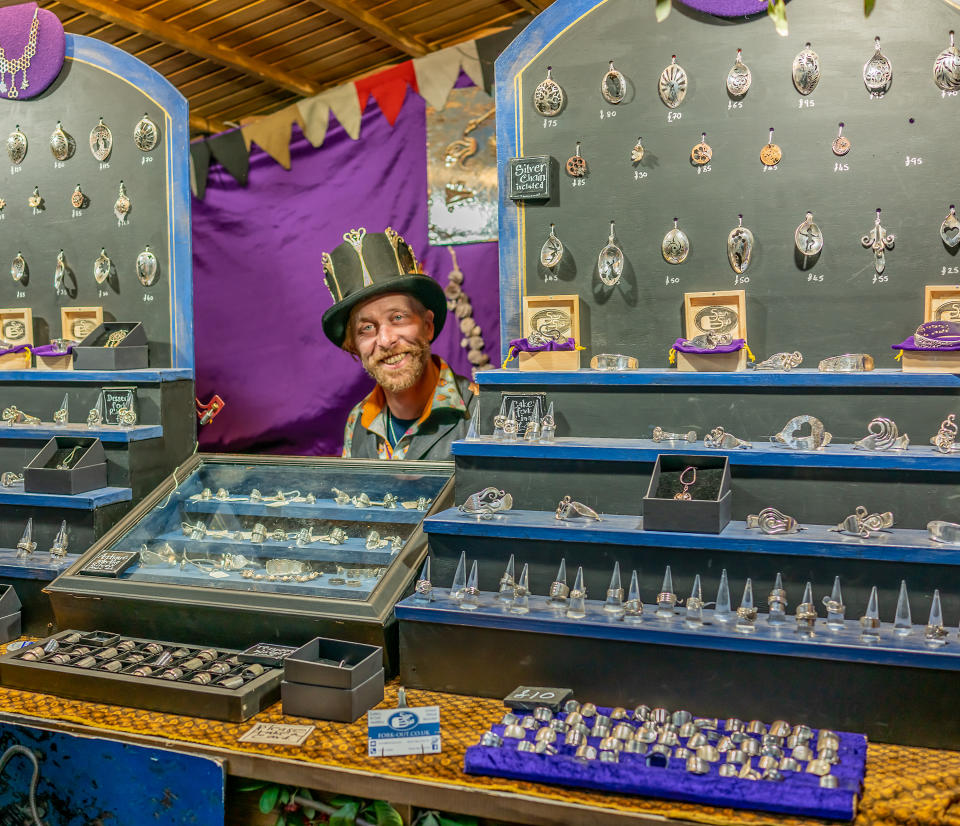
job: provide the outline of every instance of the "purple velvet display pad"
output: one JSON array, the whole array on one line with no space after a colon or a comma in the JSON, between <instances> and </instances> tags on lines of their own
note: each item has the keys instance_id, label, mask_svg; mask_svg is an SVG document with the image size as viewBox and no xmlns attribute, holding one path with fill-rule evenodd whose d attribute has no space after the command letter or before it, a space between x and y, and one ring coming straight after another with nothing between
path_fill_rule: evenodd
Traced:
<instances>
[{"instance_id":1,"label":"purple velvet display pad","mask_svg":"<svg viewBox=\"0 0 960 826\"><path fill-rule=\"evenodd\" d=\"M50 356L63 356L72 353L76 345L71 343L63 350L58 349L54 344L48 344L32 348L34 355L43 357Z\"/></svg>"},{"instance_id":2,"label":"purple velvet display pad","mask_svg":"<svg viewBox=\"0 0 960 826\"><path fill-rule=\"evenodd\" d=\"M920 347L915 344L914 336L910 336L901 343L897 345L892 345L890 349L900 350L927 352L950 352L960 350L960 342L954 345L934 348L924 347Z\"/></svg>"},{"instance_id":3,"label":"purple velvet display pad","mask_svg":"<svg viewBox=\"0 0 960 826\"><path fill-rule=\"evenodd\" d=\"M19 353L29 349L29 345L23 344L25 345L18 345L14 347L5 349L0 349L0 355L3 355Z\"/></svg>"},{"instance_id":4,"label":"purple velvet display pad","mask_svg":"<svg viewBox=\"0 0 960 826\"><path fill-rule=\"evenodd\" d=\"M737 17L753 15L767 11L767 0L682 0L683 5L705 13L721 17Z\"/></svg>"},{"instance_id":5,"label":"purple velvet display pad","mask_svg":"<svg viewBox=\"0 0 960 826\"><path fill-rule=\"evenodd\" d=\"M683 343L687 340L679 337L674 343L673 347L676 351L691 354L699 354L704 355L732 353L741 350L745 344L745 340L741 339L733 339L730 344L725 345L721 345L715 348L708 349L693 347Z\"/></svg>"},{"instance_id":6,"label":"purple velvet display pad","mask_svg":"<svg viewBox=\"0 0 960 826\"><path fill-rule=\"evenodd\" d=\"M64 62L65 50L65 36L63 27L57 15L41 8L37 14L38 28L36 51L27 70L28 88L20 89L23 76L21 72L16 73L18 100L36 97L46 90L59 74ZM0 43L8 59L20 58L26 48L33 16L37 6L35 2L0 9ZM11 76L7 73L2 80L9 85Z\"/></svg>"},{"instance_id":7,"label":"purple velvet display pad","mask_svg":"<svg viewBox=\"0 0 960 826\"><path fill-rule=\"evenodd\" d=\"M685 761L671 757L667 768L648 767L643 755L620 753L619 763L604 763L598 760L583 762L573 759L574 748L558 744L558 755L550 756L516 751L514 739L505 739L503 748L471 746L465 752L465 773L592 789L703 804L840 820L853 820L865 772L867 738L862 734L837 732L840 739L839 762L831 771L838 781L837 789L820 788L818 776L787 771L782 782L745 780L719 777L719 763L712 764L708 775L692 775L685 770ZM490 729L503 737L504 725L495 725ZM526 731L526 739L535 742L535 731ZM600 738L588 738L590 744L598 748ZM599 713L609 715L611 709L598 709ZM758 757L750 759L755 769Z\"/></svg>"},{"instance_id":8,"label":"purple velvet display pad","mask_svg":"<svg viewBox=\"0 0 960 826\"><path fill-rule=\"evenodd\" d=\"M569 338L564 341L556 341L550 340L541 345L531 345L527 338L522 338L509 341L509 349L525 352L560 351L570 351L575 350L576 346L574 338Z\"/></svg>"}]
</instances>

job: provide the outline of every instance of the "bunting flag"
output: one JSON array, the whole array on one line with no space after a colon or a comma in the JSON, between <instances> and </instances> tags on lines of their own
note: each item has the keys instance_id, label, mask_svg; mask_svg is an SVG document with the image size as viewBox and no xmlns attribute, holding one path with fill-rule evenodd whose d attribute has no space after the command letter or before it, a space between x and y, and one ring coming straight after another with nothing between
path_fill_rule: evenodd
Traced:
<instances>
[{"instance_id":1,"label":"bunting flag","mask_svg":"<svg viewBox=\"0 0 960 826\"><path fill-rule=\"evenodd\" d=\"M436 110L444 108L462 70L476 85L491 91L493 58L518 34L515 27L502 33L460 44L397 65L299 101L277 112L242 123L240 128L191 143L191 188L195 197L204 198L210 161L217 161L242 186L246 186L249 168L249 150L254 143L287 170L291 167L290 144L293 124L298 124L313 148L320 148L325 140L332 114L353 141L359 139L363 112L372 96L390 125L394 126L410 88Z\"/></svg>"}]
</instances>

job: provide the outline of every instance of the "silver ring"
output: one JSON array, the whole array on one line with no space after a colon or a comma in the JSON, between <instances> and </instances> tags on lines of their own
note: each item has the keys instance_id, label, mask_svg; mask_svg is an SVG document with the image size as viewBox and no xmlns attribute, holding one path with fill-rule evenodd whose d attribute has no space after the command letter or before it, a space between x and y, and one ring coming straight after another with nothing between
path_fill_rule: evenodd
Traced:
<instances>
[{"instance_id":1,"label":"silver ring","mask_svg":"<svg viewBox=\"0 0 960 826\"><path fill-rule=\"evenodd\" d=\"M740 439L732 434L725 431L723 427L715 427L704 438L704 446L708 448L719 449L748 449L753 447L752 443L748 441Z\"/></svg>"},{"instance_id":2,"label":"silver ring","mask_svg":"<svg viewBox=\"0 0 960 826\"><path fill-rule=\"evenodd\" d=\"M751 720L748 724L746 729L747 733L756 734L766 734L767 732L766 726L762 721L756 720ZM748 521L750 518L748 515Z\"/></svg>"},{"instance_id":3,"label":"silver ring","mask_svg":"<svg viewBox=\"0 0 960 826\"><path fill-rule=\"evenodd\" d=\"M557 747L551 743L543 741L539 741L535 743L535 753L539 754L554 755L558 753Z\"/></svg>"},{"instance_id":4,"label":"silver ring","mask_svg":"<svg viewBox=\"0 0 960 826\"><path fill-rule=\"evenodd\" d=\"M758 514L747 516L745 521L747 529L759 528L762 533L769 535L791 534L805 529L799 525L796 519L787 515L775 508L769 507L764 509Z\"/></svg>"},{"instance_id":5,"label":"silver ring","mask_svg":"<svg viewBox=\"0 0 960 826\"><path fill-rule=\"evenodd\" d=\"M590 737L600 738L602 739L610 736L610 727L599 722L594 724L590 732Z\"/></svg>"},{"instance_id":6,"label":"silver ring","mask_svg":"<svg viewBox=\"0 0 960 826\"><path fill-rule=\"evenodd\" d=\"M546 727L538 730L536 734L535 739L540 742L554 743L557 738L557 732L551 728Z\"/></svg>"},{"instance_id":7,"label":"silver ring","mask_svg":"<svg viewBox=\"0 0 960 826\"><path fill-rule=\"evenodd\" d=\"M583 721L583 715L578 711L574 711L567 714L565 718L567 725L572 727L581 724Z\"/></svg>"},{"instance_id":8,"label":"silver ring","mask_svg":"<svg viewBox=\"0 0 960 826\"><path fill-rule=\"evenodd\" d=\"M835 527L830 529L832 531L856 535L862 538L868 538L875 533L885 532L894 525L894 517L892 512L876 513L869 513L863 505L857 507L855 513L849 516Z\"/></svg>"},{"instance_id":9,"label":"silver ring","mask_svg":"<svg viewBox=\"0 0 960 826\"><path fill-rule=\"evenodd\" d=\"M783 781L785 778L781 771L775 767L771 767L763 772L761 779L767 781L775 781L773 782Z\"/></svg>"},{"instance_id":10,"label":"silver ring","mask_svg":"<svg viewBox=\"0 0 960 826\"><path fill-rule=\"evenodd\" d=\"M808 725L799 724L794 726L791 732L791 736L796 737L801 742L806 742L813 738L813 734L812 730Z\"/></svg>"},{"instance_id":11,"label":"silver ring","mask_svg":"<svg viewBox=\"0 0 960 826\"><path fill-rule=\"evenodd\" d=\"M803 361L803 356L798 350L791 353L786 352L776 353L761 362L753 364L752 368L756 370L777 370L788 371L795 367L798 367Z\"/></svg>"},{"instance_id":12,"label":"silver ring","mask_svg":"<svg viewBox=\"0 0 960 826\"><path fill-rule=\"evenodd\" d=\"M648 745L635 739L630 739L624 745L624 752L634 754L643 755L647 753L648 749Z\"/></svg>"},{"instance_id":13,"label":"silver ring","mask_svg":"<svg viewBox=\"0 0 960 826\"><path fill-rule=\"evenodd\" d=\"M838 788L838 781L837 777L831 774L820 776L819 783L820 787L823 788L833 789Z\"/></svg>"},{"instance_id":14,"label":"silver ring","mask_svg":"<svg viewBox=\"0 0 960 826\"><path fill-rule=\"evenodd\" d=\"M624 744L616 737L609 736L601 739L599 745L599 749L601 752L606 751L620 751Z\"/></svg>"},{"instance_id":15,"label":"silver ring","mask_svg":"<svg viewBox=\"0 0 960 826\"><path fill-rule=\"evenodd\" d=\"M614 751L600 751L599 756L601 762L611 763L615 763L619 762L619 756L618 752Z\"/></svg>"},{"instance_id":16,"label":"silver ring","mask_svg":"<svg viewBox=\"0 0 960 826\"><path fill-rule=\"evenodd\" d=\"M780 761L778 767L782 771L789 771L796 772L801 770L799 763L794 757L783 757Z\"/></svg>"},{"instance_id":17,"label":"silver ring","mask_svg":"<svg viewBox=\"0 0 960 826\"><path fill-rule=\"evenodd\" d=\"M625 708L621 707L614 707L611 711L609 716L611 720L625 720L629 718L629 712Z\"/></svg>"},{"instance_id":18,"label":"silver ring","mask_svg":"<svg viewBox=\"0 0 960 826\"><path fill-rule=\"evenodd\" d=\"M749 759L745 752L739 749L727 751L726 758L726 762L730 764L740 765L749 764Z\"/></svg>"},{"instance_id":19,"label":"silver ring","mask_svg":"<svg viewBox=\"0 0 960 826\"><path fill-rule=\"evenodd\" d=\"M824 776L830 773L831 769L831 764L826 760L816 759L809 762L806 768L806 772L812 774L819 776Z\"/></svg>"},{"instance_id":20,"label":"silver ring","mask_svg":"<svg viewBox=\"0 0 960 826\"><path fill-rule=\"evenodd\" d=\"M651 712L651 710L649 706L642 704L635 707L633 713L634 719L638 721L644 721L648 720Z\"/></svg>"},{"instance_id":21,"label":"silver ring","mask_svg":"<svg viewBox=\"0 0 960 826\"><path fill-rule=\"evenodd\" d=\"M554 730L560 733L565 733L569 727L566 721L562 719L554 717L549 723L549 727Z\"/></svg>"},{"instance_id":22,"label":"silver ring","mask_svg":"<svg viewBox=\"0 0 960 826\"><path fill-rule=\"evenodd\" d=\"M906 450L910 442L908 434L899 434L896 423L890 419L882 417L876 417L868 424L868 434L852 444L853 449L860 449L872 451Z\"/></svg>"},{"instance_id":23,"label":"silver ring","mask_svg":"<svg viewBox=\"0 0 960 826\"><path fill-rule=\"evenodd\" d=\"M945 544L960 544L960 524L939 520L935 520L927 523L928 537L930 540Z\"/></svg>"},{"instance_id":24,"label":"silver ring","mask_svg":"<svg viewBox=\"0 0 960 826\"><path fill-rule=\"evenodd\" d=\"M735 764L724 763L719 768L719 775L722 777L736 777L738 774L738 770Z\"/></svg>"},{"instance_id":25,"label":"silver ring","mask_svg":"<svg viewBox=\"0 0 960 826\"><path fill-rule=\"evenodd\" d=\"M745 728L744 722L738 718L728 718L725 722L723 727L725 732L743 731Z\"/></svg>"},{"instance_id":26,"label":"silver ring","mask_svg":"<svg viewBox=\"0 0 960 826\"><path fill-rule=\"evenodd\" d=\"M707 762L711 763L720 761L720 754L716 747L709 744L705 744L698 747L696 750L697 757Z\"/></svg>"},{"instance_id":27,"label":"silver ring","mask_svg":"<svg viewBox=\"0 0 960 826\"><path fill-rule=\"evenodd\" d=\"M536 744L526 740L522 740L517 743L517 751L521 752L536 753Z\"/></svg>"},{"instance_id":28,"label":"silver ring","mask_svg":"<svg viewBox=\"0 0 960 826\"><path fill-rule=\"evenodd\" d=\"M956 439L958 431L955 414L951 413L947 417L941 424L940 428L935 436L930 438L930 443L940 452L945 454L960 451L960 445L956 444Z\"/></svg>"},{"instance_id":29,"label":"silver ring","mask_svg":"<svg viewBox=\"0 0 960 826\"><path fill-rule=\"evenodd\" d=\"M826 747L839 749L840 740L838 735L833 731L826 729L822 729L818 732L817 741L817 749Z\"/></svg>"},{"instance_id":30,"label":"silver ring","mask_svg":"<svg viewBox=\"0 0 960 826\"><path fill-rule=\"evenodd\" d=\"M502 747L503 743L503 739L493 731L487 731L482 735L481 742L481 746L494 747Z\"/></svg>"},{"instance_id":31,"label":"silver ring","mask_svg":"<svg viewBox=\"0 0 960 826\"><path fill-rule=\"evenodd\" d=\"M558 520L567 520L582 517L601 522L601 518L596 511L580 502L572 500L568 494L559 503L556 509L555 518Z\"/></svg>"},{"instance_id":32,"label":"silver ring","mask_svg":"<svg viewBox=\"0 0 960 826\"><path fill-rule=\"evenodd\" d=\"M687 758L685 766L687 772L694 774L703 775L708 774L710 770L710 763L697 756L692 756Z\"/></svg>"},{"instance_id":33,"label":"silver ring","mask_svg":"<svg viewBox=\"0 0 960 826\"><path fill-rule=\"evenodd\" d=\"M578 747L575 753L575 757L579 760L593 760L597 759L597 749L590 745L585 743Z\"/></svg>"},{"instance_id":34,"label":"silver ring","mask_svg":"<svg viewBox=\"0 0 960 826\"><path fill-rule=\"evenodd\" d=\"M786 721L780 720L774 720L769 727L769 734L778 737L787 737L791 732L790 726Z\"/></svg>"},{"instance_id":35,"label":"silver ring","mask_svg":"<svg viewBox=\"0 0 960 826\"><path fill-rule=\"evenodd\" d=\"M488 487L480 491L470 495L458 509L462 513L484 519L490 519L496 514L512 509L513 499L512 495L494 487Z\"/></svg>"},{"instance_id":36,"label":"silver ring","mask_svg":"<svg viewBox=\"0 0 960 826\"><path fill-rule=\"evenodd\" d=\"M695 752L692 750L682 746L675 748L672 756L676 759L685 760L691 757L695 756Z\"/></svg>"},{"instance_id":37,"label":"silver ring","mask_svg":"<svg viewBox=\"0 0 960 826\"><path fill-rule=\"evenodd\" d=\"M634 728L629 723L619 722L612 730L611 735L614 737L624 741L632 739L634 732Z\"/></svg>"},{"instance_id":38,"label":"silver ring","mask_svg":"<svg viewBox=\"0 0 960 826\"><path fill-rule=\"evenodd\" d=\"M818 368L820 372L854 373L872 371L874 367L874 358L868 354L858 353L856 354L845 354L824 359L819 362Z\"/></svg>"},{"instance_id":39,"label":"silver ring","mask_svg":"<svg viewBox=\"0 0 960 826\"><path fill-rule=\"evenodd\" d=\"M507 738L524 740L527 732L520 726L516 724L511 724L506 726L503 736Z\"/></svg>"},{"instance_id":40,"label":"silver ring","mask_svg":"<svg viewBox=\"0 0 960 826\"><path fill-rule=\"evenodd\" d=\"M582 731L572 728L565 733L564 744L568 746L578 746L584 743L585 739L585 736Z\"/></svg>"},{"instance_id":41,"label":"silver ring","mask_svg":"<svg viewBox=\"0 0 960 826\"><path fill-rule=\"evenodd\" d=\"M817 418L808 414L802 414L792 418L779 432L769 437L771 442L775 444L782 444L791 449L804 450L819 450L829 445L833 435L825 430L822 422ZM810 428L810 434L805 436L796 435L808 424Z\"/></svg>"},{"instance_id":42,"label":"silver ring","mask_svg":"<svg viewBox=\"0 0 960 826\"><path fill-rule=\"evenodd\" d=\"M526 715L521 720L520 725L523 729L535 731L541 727L532 715Z\"/></svg>"},{"instance_id":43,"label":"silver ring","mask_svg":"<svg viewBox=\"0 0 960 826\"><path fill-rule=\"evenodd\" d=\"M742 744L741 742L741 750L750 757L759 756L761 748L760 744L758 741L751 738L746 738Z\"/></svg>"},{"instance_id":44,"label":"silver ring","mask_svg":"<svg viewBox=\"0 0 960 826\"><path fill-rule=\"evenodd\" d=\"M553 713L551 709L545 706L539 706L534 709L533 716L537 721L546 723L553 719Z\"/></svg>"},{"instance_id":45,"label":"silver ring","mask_svg":"<svg viewBox=\"0 0 960 826\"><path fill-rule=\"evenodd\" d=\"M569 699L564 705L564 712L568 713L579 712L581 707L580 703L574 699Z\"/></svg>"},{"instance_id":46,"label":"silver ring","mask_svg":"<svg viewBox=\"0 0 960 826\"><path fill-rule=\"evenodd\" d=\"M696 749L709 744L709 741L706 735L698 731L688 737L686 745L690 748Z\"/></svg>"},{"instance_id":47,"label":"silver ring","mask_svg":"<svg viewBox=\"0 0 960 826\"><path fill-rule=\"evenodd\" d=\"M791 753L791 757L798 761L808 762L812 760L814 756L813 753L809 747L804 744L793 749Z\"/></svg>"}]
</instances>

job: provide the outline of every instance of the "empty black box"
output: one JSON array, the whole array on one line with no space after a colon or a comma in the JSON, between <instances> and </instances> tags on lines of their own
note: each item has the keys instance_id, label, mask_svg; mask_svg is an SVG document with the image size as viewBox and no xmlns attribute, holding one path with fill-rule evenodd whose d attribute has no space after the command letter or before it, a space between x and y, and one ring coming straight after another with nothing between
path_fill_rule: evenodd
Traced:
<instances>
[{"instance_id":1,"label":"empty black box","mask_svg":"<svg viewBox=\"0 0 960 826\"><path fill-rule=\"evenodd\" d=\"M341 689L356 689L367 682L376 672L383 669L382 647L327 638L315 638L284 659L285 680L295 683Z\"/></svg>"},{"instance_id":2,"label":"empty black box","mask_svg":"<svg viewBox=\"0 0 960 826\"><path fill-rule=\"evenodd\" d=\"M335 688L285 681L281 683L282 712L289 715L341 722L353 722L384 699L384 671L382 667L364 682L351 689ZM289 670L290 657L286 661L286 666Z\"/></svg>"},{"instance_id":3,"label":"empty black box","mask_svg":"<svg viewBox=\"0 0 960 826\"><path fill-rule=\"evenodd\" d=\"M93 330L74 350L74 370L120 370L143 369L148 367L148 341L143 325L139 322L103 322ZM121 330L126 330L127 334L116 346L108 347L106 344L111 334Z\"/></svg>"},{"instance_id":4,"label":"empty black box","mask_svg":"<svg viewBox=\"0 0 960 826\"><path fill-rule=\"evenodd\" d=\"M106 487L107 481L105 454L101 441L97 438L56 436L50 439L24 469L24 492L70 495ZM71 460L69 469L58 469L57 465L67 459L76 447L78 451Z\"/></svg>"},{"instance_id":5,"label":"empty black box","mask_svg":"<svg viewBox=\"0 0 960 826\"><path fill-rule=\"evenodd\" d=\"M654 467L647 493L643 500L643 529L647 530L719 534L730 521L732 498L729 464L726 456L701 456L670 454L660 454ZM684 489L678 478L688 466L696 469L697 478L688 491L692 498L688 500L678 500L673 497Z\"/></svg>"},{"instance_id":6,"label":"empty black box","mask_svg":"<svg viewBox=\"0 0 960 826\"><path fill-rule=\"evenodd\" d=\"M21 603L12 585L0 585L0 643L7 643L21 636Z\"/></svg>"}]
</instances>

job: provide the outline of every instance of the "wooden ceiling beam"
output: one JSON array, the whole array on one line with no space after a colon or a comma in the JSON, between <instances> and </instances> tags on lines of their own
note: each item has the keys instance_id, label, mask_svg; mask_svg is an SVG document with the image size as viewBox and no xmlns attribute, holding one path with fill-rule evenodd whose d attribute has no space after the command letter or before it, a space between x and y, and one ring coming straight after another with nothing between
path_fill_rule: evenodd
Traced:
<instances>
[{"instance_id":1,"label":"wooden ceiling beam","mask_svg":"<svg viewBox=\"0 0 960 826\"><path fill-rule=\"evenodd\" d=\"M225 131L228 127L224 122L199 115L191 114L189 122L191 130L195 132L203 132L209 134L215 134Z\"/></svg>"},{"instance_id":2,"label":"wooden ceiling beam","mask_svg":"<svg viewBox=\"0 0 960 826\"><path fill-rule=\"evenodd\" d=\"M148 32L150 37L226 66L275 86L309 97L319 92L320 87L304 77L280 70L263 61L249 57L233 49L213 42L188 30L119 4L110 0L57 0L61 4L135 31Z\"/></svg>"},{"instance_id":3,"label":"wooden ceiling beam","mask_svg":"<svg viewBox=\"0 0 960 826\"><path fill-rule=\"evenodd\" d=\"M378 38L413 57L423 57L430 51L429 47L416 38L405 34L389 26L385 21L353 3L352 0L312 0L313 3L347 22L372 34Z\"/></svg>"},{"instance_id":4,"label":"wooden ceiling beam","mask_svg":"<svg viewBox=\"0 0 960 826\"><path fill-rule=\"evenodd\" d=\"M525 11L528 11L536 15L540 13L542 10L536 3L531 0L514 0L514 4Z\"/></svg>"}]
</instances>

